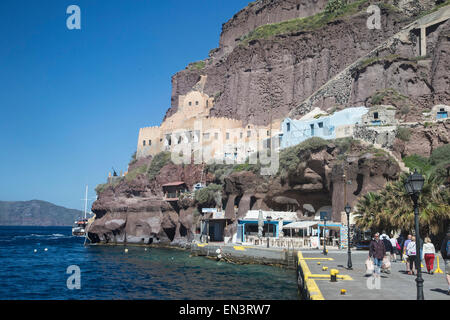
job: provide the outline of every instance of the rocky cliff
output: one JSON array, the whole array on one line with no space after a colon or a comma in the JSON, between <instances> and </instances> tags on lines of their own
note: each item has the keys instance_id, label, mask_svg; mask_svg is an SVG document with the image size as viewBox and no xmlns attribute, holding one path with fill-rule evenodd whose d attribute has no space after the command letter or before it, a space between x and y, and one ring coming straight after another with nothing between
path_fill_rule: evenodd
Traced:
<instances>
[{"instance_id":1,"label":"rocky cliff","mask_svg":"<svg viewBox=\"0 0 450 320\"><path fill-rule=\"evenodd\" d=\"M449 142L448 121L431 125L416 122L422 120L423 114L436 104L450 104L448 70L450 70L449 47L450 21L442 21L427 30L427 56L419 56L419 32L415 25L419 18L436 9L436 1L351 1L337 12L323 11L329 1L281 0L262 0L251 3L223 25L219 48L212 50L206 61L192 64L172 77L172 101L166 117L177 111L178 98L192 89L202 75L208 75L203 92L216 99L210 115L240 119L245 123L268 124L270 118L298 117L316 107L326 110L336 110L350 106L388 104L397 109L397 119L409 122L410 136L395 139L391 151L377 149L372 146L348 140L324 141L307 141L303 144L283 151L280 155L280 171L274 176L262 176L250 166L233 166L229 167L194 165L177 166L170 163L161 163L149 157L130 164L128 176L99 189L99 197L92 208L97 217L88 233L94 242L133 243L167 242L172 244L188 242L193 239L200 220L203 205L192 195L171 203L163 200L162 184L183 180L190 189L200 181L218 185L226 217L233 222L225 229L225 235L230 236L236 231L236 222L250 209L294 210L300 220L310 218L320 207L332 207L333 219L338 222L346 202L342 195L343 189L347 188L347 201L353 206L356 199L367 192L381 189L387 181L397 179L402 167L392 155L398 159L415 153L427 156L438 146ZM381 29L370 29L367 26L369 4L377 4L381 10ZM352 184L345 184L343 177L344 172Z\"/></svg>"},{"instance_id":2,"label":"rocky cliff","mask_svg":"<svg viewBox=\"0 0 450 320\"><path fill-rule=\"evenodd\" d=\"M261 176L257 170L242 170L237 167L192 165L178 166L169 163L164 166L153 180L149 180L146 171L137 175L131 181L124 178L116 185L108 185L91 208L96 214L96 219L89 229L90 239L96 242L123 243L151 243L162 242L176 244L191 242L199 225L201 208L205 206L195 199L187 197L177 202L167 202L163 200L162 184L174 181L185 181L190 190L201 179L202 171L208 183L216 183L220 186L221 202L224 206L225 216L232 221L225 230L225 236L232 236L236 229L237 219L242 218L249 209L296 211L299 219L312 217L319 208L326 206L332 207L334 221L340 221L345 202L342 196L344 181L342 177L345 171L352 184L347 186L347 201L352 204L359 195L380 189L386 182L397 178L400 170L396 160L383 150L373 148L352 140L339 140L335 142L327 142L321 139L312 139L281 153L279 174L272 176ZM146 164L142 162L138 165L146 166L153 161L149 157Z\"/></svg>"},{"instance_id":3,"label":"rocky cliff","mask_svg":"<svg viewBox=\"0 0 450 320\"><path fill-rule=\"evenodd\" d=\"M209 76L204 92L216 99L212 115L234 118L257 124L267 124L271 115L283 118L296 109L296 115L304 114L311 109L302 103L330 80L360 58L364 57L388 40L434 5L434 1L405 2L395 5L388 2L357 1L349 4L341 14L327 15L322 12L324 2L319 1L313 9L304 11L315 15L262 26L253 33L249 31L246 35L241 35L264 22L257 17L266 15L269 23L296 16L296 7L303 1L259 1L244 9L224 25L219 48L213 51L202 67L189 67L172 77L172 107L167 111L168 116L177 110L178 96L188 92L203 74ZM342 91L350 93L342 100L339 95L322 97L317 105L324 109L340 106L362 105L380 90L393 88L401 95L408 96L412 93L413 107L421 110L437 103L448 104L450 100L447 91L450 82L445 74L449 67L448 50L448 21L429 30L428 57L418 60L418 46L417 33L413 32L409 38L399 41L383 52L377 51L378 58L367 57L365 63L351 74L349 81L344 81ZM381 29L370 29L366 26L370 14L365 11L371 3L377 3L381 9ZM391 59L394 54L398 59ZM391 56L384 60L383 56ZM297 12L297 17L303 16Z\"/></svg>"}]
</instances>

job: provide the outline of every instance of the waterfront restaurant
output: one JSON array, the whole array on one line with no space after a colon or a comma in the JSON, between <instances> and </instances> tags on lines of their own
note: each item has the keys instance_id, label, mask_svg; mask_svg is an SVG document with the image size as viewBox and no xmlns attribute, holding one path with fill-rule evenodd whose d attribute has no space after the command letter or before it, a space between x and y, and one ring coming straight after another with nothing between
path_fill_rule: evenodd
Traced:
<instances>
[{"instance_id":1,"label":"waterfront restaurant","mask_svg":"<svg viewBox=\"0 0 450 320\"><path fill-rule=\"evenodd\" d=\"M341 223L327 222L326 225L322 221L312 220L306 220L304 221L296 221L283 226L285 237L289 237L292 241L293 247L301 247L318 248L323 247L324 238L327 246L338 247L342 248L342 240L346 240L346 229Z\"/></svg>"},{"instance_id":2,"label":"waterfront restaurant","mask_svg":"<svg viewBox=\"0 0 450 320\"><path fill-rule=\"evenodd\" d=\"M235 238L233 242L240 243L247 243L256 245L260 245L269 238L271 239L273 243L283 235L282 231L284 225L293 222L297 220L297 213L295 212L270 211L254 210L249 210L243 218L238 220L237 233L235 234ZM258 237L258 225L259 223L263 225L262 238Z\"/></svg>"}]
</instances>

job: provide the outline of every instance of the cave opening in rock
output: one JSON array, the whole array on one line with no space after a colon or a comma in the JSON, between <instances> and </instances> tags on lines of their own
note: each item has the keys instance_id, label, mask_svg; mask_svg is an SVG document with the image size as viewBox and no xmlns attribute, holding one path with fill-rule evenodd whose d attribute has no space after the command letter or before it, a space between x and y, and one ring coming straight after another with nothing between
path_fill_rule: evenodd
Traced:
<instances>
[{"instance_id":1,"label":"cave opening in rock","mask_svg":"<svg viewBox=\"0 0 450 320\"><path fill-rule=\"evenodd\" d=\"M239 207L239 203L240 203L242 196L243 195L238 195L240 196L236 196L234 201L234 205L235 207Z\"/></svg>"},{"instance_id":2,"label":"cave opening in rock","mask_svg":"<svg viewBox=\"0 0 450 320\"><path fill-rule=\"evenodd\" d=\"M182 237L186 237L187 235L187 228L182 224L180 224L180 236Z\"/></svg>"},{"instance_id":3,"label":"cave opening in rock","mask_svg":"<svg viewBox=\"0 0 450 320\"><path fill-rule=\"evenodd\" d=\"M257 198L255 196L251 196L250 201L250 207L253 211L253 209L257 209L258 208L254 208L255 203L257 202Z\"/></svg>"},{"instance_id":4,"label":"cave opening in rock","mask_svg":"<svg viewBox=\"0 0 450 320\"><path fill-rule=\"evenodd\" d=\"M168 237L170 241L174 241L173 240L175 236L176 228L174 227L172 228L165 228L163 229L166 234Z\"/></svg>"},{"instance_id":5,"label":"cave opening in rock","mask_svg":"<svg viewBox=\"0 0 450 320\"><path fill-rule=\"evenodd\" d=\"M357 183L357 188L354 192L353 194L356 196L359 195L363 187L364 177L364 175L360 174L358 174L356 179Z\"/></svg>"}]
</instances>

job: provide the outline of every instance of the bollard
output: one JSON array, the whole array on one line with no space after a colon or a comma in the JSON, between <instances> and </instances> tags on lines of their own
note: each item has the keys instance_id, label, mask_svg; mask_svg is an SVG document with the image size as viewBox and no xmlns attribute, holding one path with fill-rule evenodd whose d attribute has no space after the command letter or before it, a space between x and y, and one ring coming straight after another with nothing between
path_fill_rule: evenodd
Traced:
<instances>
[{"instance_id":1,"label":"bollard","mask_svg":"<svg viewBox=\"0 0 450 320\"><path fill-rule=\"evenodd\" d=\"M329 281L333 282L337 282L337 274L340 272L336 269L331 269L330 272L330 278L331 280Z\"/></svg>"},{"instance_id":2,"label":"bollard","mask_svg":"<svg viewBox=\"0 0 450 320\"><path fill-rule=\"evenodd\" d=\"M322 268L323 271L327 271L328 269L328 267L324 266Z\"/></svg>"},{"instance_id":3,"label":"bollard","mask_svg":"<svg viewBox=\"0 0 450 320\"><path fill-rule=\"evenodd\" d=\"M347 291L345 289L341 289L341 295L345 295Z\"/></svg>"}]
</instances>

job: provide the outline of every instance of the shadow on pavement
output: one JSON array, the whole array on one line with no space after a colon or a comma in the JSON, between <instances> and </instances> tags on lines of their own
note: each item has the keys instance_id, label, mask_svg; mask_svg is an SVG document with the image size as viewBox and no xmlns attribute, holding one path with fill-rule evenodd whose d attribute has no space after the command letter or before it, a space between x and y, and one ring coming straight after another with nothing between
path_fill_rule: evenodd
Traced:
<instances>
[{"instance_id":1,"label":"shadow on pavement","mask_svg":"<svg viewBox=\"0 0 450 320\"><path fill-rule=\"evenodd\" d=\"M430 291L432 291L442 293L446 295L448 294L448 291L443 289L437 288L433 289L430 289Z\"/></svg>"}]
</instances>

